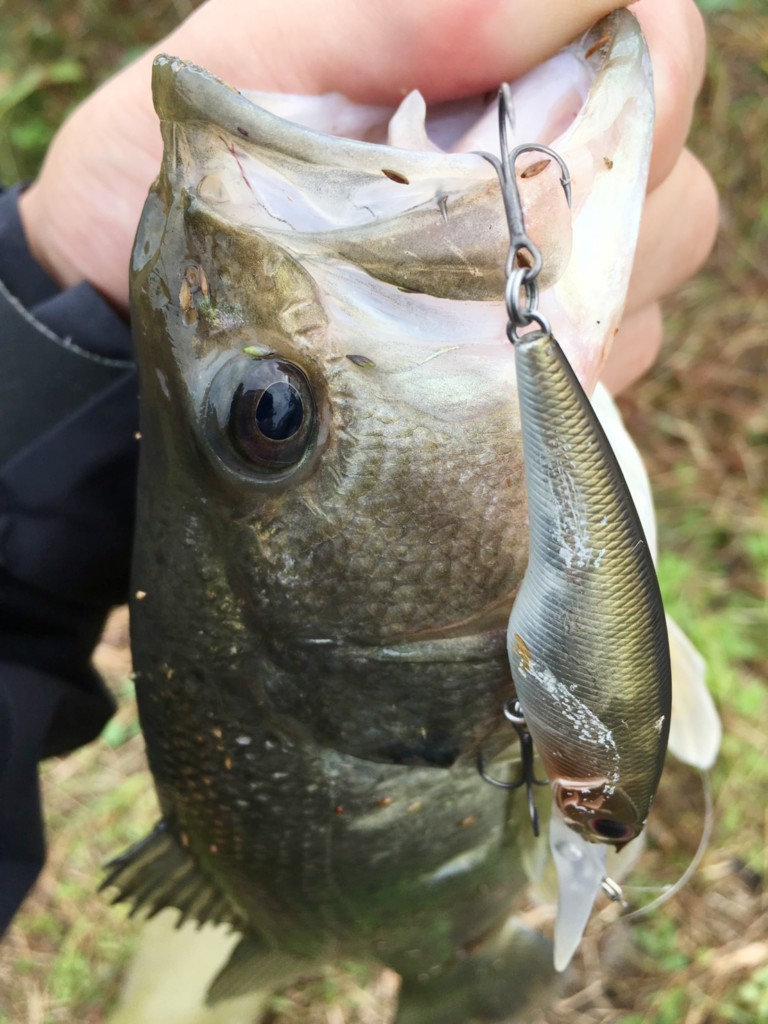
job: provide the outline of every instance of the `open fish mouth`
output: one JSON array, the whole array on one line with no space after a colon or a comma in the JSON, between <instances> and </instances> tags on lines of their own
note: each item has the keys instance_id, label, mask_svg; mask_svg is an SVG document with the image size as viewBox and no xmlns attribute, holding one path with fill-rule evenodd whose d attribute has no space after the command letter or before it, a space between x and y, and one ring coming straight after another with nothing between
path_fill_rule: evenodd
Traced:
<instances>
[{"instance_id":1,"label":"open fish mouth","mask_svg":"<svg viewBox=\"0 0 768 1024\"><path fill-rule=\"evenodd\" d=\"M166 56L156 61L154 87L166 145L165 173L186 195L187 209L258 231L305 265L328 300L325 305L339 355L368 359L382 372L424 369L443 380L442 393L456 391L451 381L468 370L483 374L482 362L493 361L492 379L498 389L500 373L513 379L513 361L505 341L502 299L508 239L495 172L478 151L498 152L497 103L485 95L428 109L419 93L410 93L396 111L355 104L337 95L306 97L237 92L200 68ZM653 118L651 69L641 32L633 15L618 10L571 46L512 85L515 125L510 144L538 142L554 147L569 167L573 182L572 210L563 201L556 167L534 155L520 161L520 185L529 233L543 253L541 306L583 384L591 391L619 324L634 253L650 153ZM149 256L141 230L134 253L134 270L140 269ZM301 307L285 308L283 322L302 321ZM237 311L221 311L222 326L237 327ZM402 337L403 307L408 304L409 338ZM455 417L462 403L454 398L448 414Z\"/></svg>"}]
</instances>

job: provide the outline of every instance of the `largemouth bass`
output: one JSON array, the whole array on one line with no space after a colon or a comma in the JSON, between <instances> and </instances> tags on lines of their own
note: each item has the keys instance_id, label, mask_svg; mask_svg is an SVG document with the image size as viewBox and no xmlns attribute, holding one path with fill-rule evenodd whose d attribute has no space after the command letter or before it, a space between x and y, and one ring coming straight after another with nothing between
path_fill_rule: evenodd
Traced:
<instances>
[{"instance_id":1,"label":"largemouth bass","mask_svg":"<svg viewBox=\"0 0 768 1024\"><path fill-rule=\"evenodd\" d=\"M144 211L133 254L132 313L142 385L142 443L132 633L140 714L163 817L154 834L115 863L108 880L123 898L154 911L175 906L188 919L229 923L244 936L208 993L211 1002L286 981L331 958L383 961L404 977L398 1021L509 1020L551 986L551 946L514 918L515 903L527 883L520 852L532 842L525 803L486 785L475 768L479 751L513 770L517 752L500 711L513 689L505 643L507 621L528 560L528 531L514 354L503 333L506 230L496 174L481 156L461 151L495 146L496 105L483 98L439 111L424 124L424 102L414 93L395 114L328 101L245 96L181 60L159 59L153 85L165 143L164 165ZM652 129L652 92L646 48L634 17L617 11L572 47L513 86L518 134L557 147L575 178L572 215L563 207L555 168L532 168L520 178L528 226L545 256L544 305L583 385L592 390L619 322L638 228ZM357 141L290 124L280 113L333 132L340 116Z\"/></svg>"}]
</instances>

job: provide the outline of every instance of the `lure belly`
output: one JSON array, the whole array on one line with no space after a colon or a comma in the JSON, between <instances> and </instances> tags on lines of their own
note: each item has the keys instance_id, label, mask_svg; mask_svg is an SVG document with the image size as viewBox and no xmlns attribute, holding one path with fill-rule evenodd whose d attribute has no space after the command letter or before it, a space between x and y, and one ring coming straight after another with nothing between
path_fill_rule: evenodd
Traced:
<instances>
[{"instance_id":1,"label":"lure belly","mask_svg":"<svg viewBox=\"0 0 768 1024\"><path fill-rule=\"evenodd\" d=\"M518 701L553 790L555 804L566 823L588 841L612 843L619 849L642 831L662 770L668 740L671 706L670 658L664 612L651 554L622 472L590 403L556 340L548 332L536 331L515 339L517 382L521 419L530 532L530 560L508 624L508 650Z\"/></svg>"}]
</instances>

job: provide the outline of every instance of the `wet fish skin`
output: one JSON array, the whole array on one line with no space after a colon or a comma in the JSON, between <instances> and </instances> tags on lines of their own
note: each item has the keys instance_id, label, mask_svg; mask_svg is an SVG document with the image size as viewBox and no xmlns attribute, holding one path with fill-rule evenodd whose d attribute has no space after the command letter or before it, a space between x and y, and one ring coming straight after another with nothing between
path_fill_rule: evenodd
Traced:
<instances>
[{"instance_id":1,"label":"wet fish skin","mask_svg":"<svg viewBox=\"0 0 768 1024\"><path fill-rule=\"evenodd\" d=\"M489 970L495 973L501 1001L521 1014L537 980L551 978L547 946L509 915L526 881L520 846L532 843L524 802L483 783L475 767L479 749L515 774L517 747L500 712L513 689L504 638L508 616L527 558L527 527L513 351L503 338L503 226L494 172L480 156L401 151L325 137L277 119L199 69L168 58L156 64L155 93L166 145L163 169L146 206L133 254L132 311L142 390L142 451L134 573L133 638L140 715L164 821L147 842L116 861L109 877L121 896L153 911L176 906L190 919L228 922L244 939L209 992L213 1001L238 994L250 976L284 980L327 960L376 958L404 976L401 1015L421 1021L499 1020L483 1007ZM630 238L642 204L642 174L625 189L603 160L605 125L620 136L626 164L643 168L648 139L650 92L644 48L635 20L621 11L574 46L567 62L597 85L574 131L600 151L596 162L583 151L582 205L606 188ZM260 462L260 443L240 436L250 402L265 369L300 397L301 425L288 466ZM588 378L598 373L626 279L617 272L602 299L600 336L577 331L583 315L568 319ZM396 253L415 222L424 228L402 267ZM571 250L557 238L546 254L551 271ZM428 1015L416 994L433 978ZM386 167L408 174L409 187L382 173ZM545 172L530 180L546 199Z\"/></svg>"},{"instance_id":2,"label":"wet fish skin","mask_svg":"<svg viewBox=\"0 0 768 1024\"><path fill-rule=\"evenodd\" d=\"M624 845L642 830L662 772L669 731L671 710L670 655L663 607L651 554L627 486L603 429L557 341L546 332L534 331L514 342L530 525L529 564L509 620L508 648L517 694L530 731L553 788L554 801L568 824L589 841Z\"/></svg>"},{"instance_id":3,"label":"wet fish skin","mask_svg":"<svg viewBox=\"0 0 768 1024\"><path fill-rule=\"evenodd\" d=\"M312 280L280 247L195 208L184 194L166 195L162 181L148 204L164 217L164 232L134 291L134 322L141 359L142 451L134 580L145 596L134 602L132 628L141 722L166 826L150 848L115 865L110 880L149 907L178 906L190 916L230 922L244 933L245 950L264 962L278 951L285 966L274 977L306 972L322 960L379 958L413 981L504 922L526 878L514 837L524 830L524 806L481 782L475 766L478 747L515 756L499 709L511 687L504 632L512 595L524 568L524 509L508 480L523 473L518 436L509 430L515 392L508 387L472 419L432 417L434 373L424 374L424 400L414 401L419 370L388 374L357 364L338 351ZM274 358L300 368L313 393L316 420L306 450L289 473L248 464L232 445L226 414L240 381ZM192 253L205 268L212 300L220 304L235 289L246 329L225 330L205 312L190 329L181 304L164 302L165 288L175 297ZM211 999L232 995L234 965L211 991ZM290 303L303 319L281 329L280 310ZM544 977L550 970L538 939L533 939ZM477 572L478 551L491 571ZM518 959L527 933L518 928Z\"/></svg>"}]
</instances>

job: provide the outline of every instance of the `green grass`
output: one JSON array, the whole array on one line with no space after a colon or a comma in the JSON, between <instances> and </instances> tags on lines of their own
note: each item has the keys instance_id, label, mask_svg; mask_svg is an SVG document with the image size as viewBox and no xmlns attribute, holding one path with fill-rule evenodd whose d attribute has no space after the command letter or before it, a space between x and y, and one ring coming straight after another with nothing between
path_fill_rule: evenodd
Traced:
<instances>
[{"instance_id":1,"label":"green grass","mask_svg":"<svg viewBox=\"0 0 768 1024\"><path fill-rule=\"evenodd\" d=\"M106 0L81 0L77 3L67 3L61 0L31 0L24 3L0 4L0 140L0 182L10 183L31 178L36 174L55 130L69 111L107 77L139 55L147 46L169 31L200 2L189 0L153 0L143 3L138 0L122 0L118 7Z\"/></svg>"}]
</instances>

